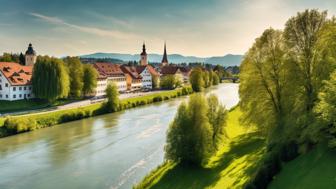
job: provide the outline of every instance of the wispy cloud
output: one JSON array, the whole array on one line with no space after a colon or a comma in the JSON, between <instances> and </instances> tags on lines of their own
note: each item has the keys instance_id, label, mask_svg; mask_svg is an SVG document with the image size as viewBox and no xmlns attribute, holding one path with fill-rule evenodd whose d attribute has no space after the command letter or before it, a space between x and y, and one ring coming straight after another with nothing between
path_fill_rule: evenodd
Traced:
<instances>
[{"instance_id":1,"label":"wispy cloud","mask_svg":"<svg viewBox=\"0 0 336 189\"><path fill-rule=\"evenodd\" d=\"M44 15L37 13L36 13L33 12L28 14L30 15L43 20L49 23L66 26L77 30L83 32L92 34L104 37L110 37L120 39L139 38L137 35L130 33L120 31L116 30L107 30L99 28L93 27L83 26L75 24L69 23L57 17L52 17Z\"/></svg>"}]
</instances>

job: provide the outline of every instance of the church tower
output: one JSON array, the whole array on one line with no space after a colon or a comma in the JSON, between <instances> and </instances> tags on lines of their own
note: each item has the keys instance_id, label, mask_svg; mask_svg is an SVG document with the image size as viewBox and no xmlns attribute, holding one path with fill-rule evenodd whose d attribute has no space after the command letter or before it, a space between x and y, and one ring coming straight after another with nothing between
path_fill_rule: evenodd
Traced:
<instances>
[{"instance_id":1,"label":"church tower","mask_svg":"<svg viewBox=\"0 0 336 189\"><path fill-rule=\"evenodd\" d=\"M147 57L146 48L145 47L145 43L143 43L143 47L142 52L140 55L141 55L140 64L140 65L145 66L148 64Z\"/></svg>"},{"instance_id":2,"label":"church tower","mask_svg":"<svg viewBox=\"0 0 336 189\"><path fill-rule=\"evenodd\" d=\"M36 61L36 57L37 58L35 50L33 48L31 43L30 43L27 50L25 54L25 65L27 66L34 65Z\"/></svg>"},{"instance_id":3,"label":"church tower","mask_svg":"<svg viewBox=\"0 0 336 189\"><path fill-rule=\"evenodd\" d=\"M170 63L168 63L168 59L166 49L166 42L164 45L164 51L163 58L161 64L162 66L166 66Z\"/></svg>"}]
</instances>

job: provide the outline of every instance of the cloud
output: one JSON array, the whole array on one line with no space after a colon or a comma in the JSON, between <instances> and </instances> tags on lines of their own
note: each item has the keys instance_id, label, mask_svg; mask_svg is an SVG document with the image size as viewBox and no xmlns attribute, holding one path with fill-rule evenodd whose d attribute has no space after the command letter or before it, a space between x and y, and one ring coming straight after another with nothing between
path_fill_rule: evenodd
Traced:
<instances>
[{"instance_id":1,"label":"cloud","mask_svg":"<svg viewBox=\"0 0 336 189\"><path fill-rule=\"evenodd\" d=\"M69 23L59 18L55 17L51 17L37 13L36 13L33 12L28 14L30 15L43 20L49 23L59 25L67 26L67 27L75 29L79 31L96 35L103 37L110 37L118 39L122 39L139 38L137 35L131 33L123 32L116 30L107 30L94 27L82 26L74 24Z\"/></svg>"}]
</instances>

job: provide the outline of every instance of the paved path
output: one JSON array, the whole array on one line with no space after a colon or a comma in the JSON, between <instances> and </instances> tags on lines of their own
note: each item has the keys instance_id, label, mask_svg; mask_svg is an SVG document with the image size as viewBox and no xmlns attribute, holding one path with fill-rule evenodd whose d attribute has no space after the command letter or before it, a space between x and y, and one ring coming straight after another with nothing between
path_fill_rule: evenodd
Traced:
<instances>
[{"instance_id":1,"label":"paved path","mask_svg":"<svg viewBox=\"0 0 336 189\"><path fill-rule=\"evenodd\" d=\"M2 114L1 117L7 116L9 115L11 116L29 114L34 113L38 114L39 113L53 112L54 111L70 109L80 107L86 106L104 101L107 99L105 98L95 99L94 98L90 99L73 102L66 104L58 106L45 108L34 110L21 111L17 112L9 113ZM119 99L124 99L141 96L144 96L157 93L164 92L161 90L157 91L142 92L132 93L119 94Z\"/></svg>"}]
</instances>

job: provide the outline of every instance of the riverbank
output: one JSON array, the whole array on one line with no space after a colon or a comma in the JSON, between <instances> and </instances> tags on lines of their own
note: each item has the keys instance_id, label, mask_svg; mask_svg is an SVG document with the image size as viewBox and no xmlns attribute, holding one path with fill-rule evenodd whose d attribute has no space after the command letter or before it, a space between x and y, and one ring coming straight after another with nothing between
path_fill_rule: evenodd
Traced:
<instances>
[{"instance_id":1,"label":"riverbank","mask_svg":"<svg viewBox=\"0 0 336 189\"><path fill-rule=\"evenodd\" d=\"M264 152L264 139L259 137L259 134L251 127L245 126L240 124L239 121L241 114L239 107L237 107L230 111L228 117L228 122L226 130L229 138L220 148L216 154L212 157L206 168L186 167L170 162L166 162L147 175L138 185L134 186L135 189L166 189L173 188L177 189L190 188L191 186L196 189L209 188L240 188L248 181L256 167L257 160L260 159Z\"/></svg>"},{"instance_id":2,"label":"riverbank","mask_svg":"<svg viewBox=\"0 0 336 189\"><path fill-rule=\"evenodd\" d=\"M103 107L104 101L99 103L90 105L77 108L47 112L35 113L17 116L9 116L4 118L0 118L0 137L4 137L24 132L31 131L59 124L82 119L99 115L105 114L110 112ZM189 94L193 93L192 89L188 86L170 91L166 91L143 96L129 98L120 100L120 106L119 111L139 106L148 104L167 100L181 96L189 95Z\"/></svg>"}]
</instances>

